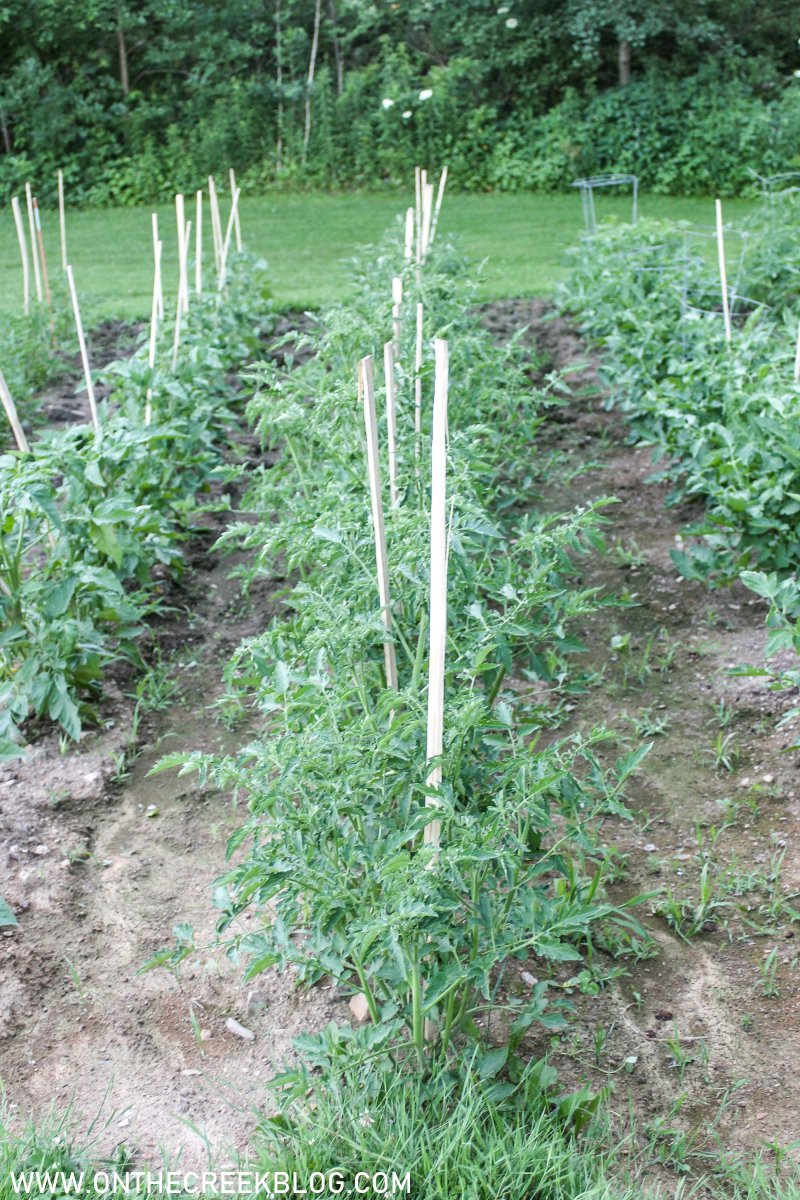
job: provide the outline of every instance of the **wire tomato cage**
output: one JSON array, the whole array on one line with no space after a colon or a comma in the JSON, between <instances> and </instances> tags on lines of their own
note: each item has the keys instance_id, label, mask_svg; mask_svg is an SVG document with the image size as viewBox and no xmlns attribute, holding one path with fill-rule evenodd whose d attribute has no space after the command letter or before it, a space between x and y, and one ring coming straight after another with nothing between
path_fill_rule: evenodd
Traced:
<instances>
[{"instance_id":1,"label":"wire tomato cage","mask_svg":"<svg viewBox=\"0 0 800 1200\"><path fill-rule=\"evenodd\" d=\"M717 244L717 230L703 227L683 228L682 277L679 288L682 340L685 347L687 322L706 317L724 322L724 311L722 307L719 277L707 277L703 270ZM735 258L735 270L729 273L726 291L731 322L741 325L756 308L769 308L763 302L744 295L740 286L744 271L749 233L743 230L725 227L726 251L734 243L736 250L727 259Z\"/></svg>"},{"instance_id":2,"label":"wire tomato cage","mask_svg":"<svg viewBox=\"0 0 800 1200\"><path fill-rule=\"evenodd\" d=\"M610 188L630 187L632 192L632 202L631 223L636 225L638 218L638 176L631 174L617 174L609 173L573 181L571 186L579 189L583 213L585 230L586 235L590 237L595 235L597 231L597 222L594 195L595 191Z\"/></svg>"}]
</instances>

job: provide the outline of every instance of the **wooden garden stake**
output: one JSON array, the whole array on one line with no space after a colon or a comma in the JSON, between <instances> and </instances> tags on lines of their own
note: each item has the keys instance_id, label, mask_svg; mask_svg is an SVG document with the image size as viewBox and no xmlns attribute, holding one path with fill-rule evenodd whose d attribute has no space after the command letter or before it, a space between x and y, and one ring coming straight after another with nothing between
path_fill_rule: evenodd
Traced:
<instances>
[{"instance_id":1,"label":"wooden garden stake","mask_svg":"<svg viewBox=\"0 0 800 1200\"><path fill-rule=\"evenodd\" d=\"M48 274L44 244L37 198L33 197L33 203L34 215L39 253L41 261L41 270L45 296L48 307L52 309L52 300Z\"/></svg>"},{"instance_id":2,"label":"wooden garden stake","mask_svg":"<svg viewBox=\"0 0 800 1200\"><path fill-rule=\"evenodd\" d=\"M159 240L156 244L155 252L154 279L149 338L148 364L152 373L155 369L157 338L157 327L159 316L159 298L162 294L161 285L161 260L163 248L163 243ZM145 424L150 425L152 414L152 385L147 388L145 414Z\"/></svg>"},{"instance_id":3,"label":"wooden garden stake","mask_svg":"<svg viewBox=\"0 0 800 1200\"><path fill-rule=\"evenodd\" d=\"M447 341L437 338L434 343L435 365L435 384L432 423L431 470L430 595L429 630L429 673L427 739L427 758L429 762L440 759L443 751L445 659L447 624L447 523L446 500L446 436L449 362ZM424 843L438 850L440 843L440 820L434 819L425 826ZM442 765L438 762L431 768L427 781L429 788L437 788L442 782ZM428 795L426 803L432 807L439 807L436 798Z\"/></svg>"},{"instance_id":4,"label":"wooden garden stake","mask_svg":"<svg viewBox=\"0 0 800 1200\"><path fill-rule=\"evenodd\" d=\"M422 212L422 182L421 171L419 167L415 167L415 254L417 265L421 263L421 234L422 222L421 218Z\"/></svg>"},{"instance_id":5,"label":"wooden garden stake","mask_svg":"<svg viewBox=\"0 0 800 1200\"><path fill-rule=\"evenodd\" d=\"M12 209L21 257L23 280L23 311L26 316L30 313L30 282L28 252L22 216L18 198L14 196L11 201Z\"/></svg>"},{"instance_id":6,"label":"wooden garden stake","mask_svg":"<svg viewBox=\"0 0 800 1200\"><path fill-rule=\"evenodd\" d=\"M422 251L423 257L428 251L430 244L432 219L433 197L433 184L428 183L426 173L423 173L425 176L423 187L423 202Z\"/></svg>"},{"instance_id":7,"label":"wooden garden stake","mask_svg":"<svg viewBox=\"0 0 800 1200\"><path fill-rule=\"evenodd\" d=\"M195 295L202 295L202 227L203 205L203 191L199 189L196 193L195 247Z\"/></svg>"},{"instance_id":8,"label":"wooden garden stake","mask_svg":"<svg viewBox=\"0 0 800 1200\"><path fill-rule=\"evenodd\" d=\"M176 308L176 316L174 330L172 361L172 370L176 371L182 326L183 304L181 290L179 285ZM191 221L186 224L182 243L179 247L179 254L183 255L184 261L188 252L188 246L190 242L192 225Z\"/></svg>"},{"instance_id":9,"label":"wooden garden stake","mask_svg":"<svg viewBox=\"0 0 800 1200\"><path fill-rule=\"evenodd\" d=\"M420 220L419 243L419 261L421 262L424 257L426 250L426 207L428 188L427 170L422 168L420 176Z\"/></svg>"},{"instance_id":10,"label":"wooden garden stake","mask_svg":"<svg viewBox=\"0 0 800 1200\"><path fill-rule=\"evenodd\" d=\"M430 244L433 244L438 223L442 202L447 180L448 171L448 167L446 164L441 173L433 216L430 234Z\"/></svg>"},{"instance_id":11,"label":"wooden garden stake","mask_svg":"<svg viewBox=\"0 0 800 1200\"><path fill-rule=\"evenodd\" d=\"M401 333L402 303L403 297L403 282L401 277L395 276L392 281L392 299L393 303L392 307L393 339L396 355L400 355Z\"/></svg>"},{"instance_id":12,"label":"wooden garden stake","mask_svg":"<svg viewBox=\"0 0 800 1200\"><path fill-rule=\"evenodd\" d=\"M181 331L181 321L182 309L180 292L178 292L176 303L176 310L174 326L173 342L171 364L173 372L176 370L179 350Z\"/></svg>"},{"instance_id":13,"label":"wooden garden stake","mask_svg":"<svg viewBox=\"0 0 800 1200\"><path fill-rule=\"evenodd\" d=\"M398 500L397 472L396 429L396 400L394 363L395 359L395 352L394 343L390 341L384 344L384 364L387 430L387 438L390 496L390 503L392 508L396 507Z\"/></svg>"},{"instance_id":14,"label":"wooden garden stake","mask_svg":"<svg viewBox=\"0 0 800 1200\"><path fill-rule=\"evenodd\" d=\"M188 246L186 235L185 202L183 194L177 194L175 198L178 241L179 273L179 291L183 315L189 312L188 265Z\"/></svg>"},{"instance_id":15,"label":"wooden garden stake","mask_svg":"<svg viewBox=\"0 0 800 1200\"><path fill-rule=\"evenodd\" d=\"M29 453L30 447L18 417L16 408L1 369L0 372L0 397L16 441L19 450L23 453Z\"/></svg>"},{"instance_id":16,"label":"wooden garden stake","mask_svg":"<svg viewBox=\"0 0 800 1200\"><path fill-rule=\"evenodd\" d=\"M154 265L160 254L158 247L163 244L159 241L158 215L154 211L151 218L153 247ZM158 316L160 320L164 320L164 305L162 279L160 267L157 274L158 288Z\"/></svg>"},{"instance_id":17,"label":"wooden garden stake","mask_svg":"<svg viewBox=\"0 0 800 1200\"><path fill-rule=\"evenodd\" d=\"M423 316L424 312L422 303L418 303L416 307L415 369L415 431L417 435L417 456L419 452L419 436L421 432L422 390L421 372L423 357Z\"/></svg>"},{"instance_id":18,"label":"wooden garden stake","mask_svg":"<svg viewBox=\"0 0 800 1200\"><path fill-rule=\"evenodd\" d=\"M720 199L716 199L716 226L719 266L726 343L730 344L732 336L731 331L731 318L729 305L723 229L722 210Z\"/></svg>"},{"instance_id":19,"label":"wooden garden stake","mask_svg":"<svg viewBox=\"0 0 800 1200\"><path fill-rule=\"evenodd\" d=\"M60 235L62 268L65 272L68 264L67 251L64 186L63 172L60 168L57 173Z\"/></svg>"},{"instance_id":20,"label":"wooden garden stake","mask_svg":"<svg viewBox=\"0 0 800 1200\"><path fill-rule=\"evenodd\" d=\"M222 244L220 214L216 188L213 176L209 176L208 180L210 215L211 213L212 235L215 265L215 272L219 275L221 260L221 250Z\"/></svg>"},{"instance_id":21,"label":"wooden garden stake","mask_svg":"<svg viewBox=\"0 0 800 1200\"><path fill-rule=\"evenodd\" d=\"M99 425L94 388L78 301L72 266L67 265L67 275L78 339L86 386L92 424L95 430L99 429Z\"/></svg>"},{"instance_id":22,"label":"wooden garden stake","mask_svg":"<svg viewBox=\"0 0 800 1200\"><path fill-rule=\"evenodd\" d=\"M237 253L242 251L242 242L240 222L240 216L237 208L234 220L234 227ZM229 173L231 193L232 198L237 189L235 173L232 167Z\"/></svg>"},{"instance_id":23,"label":"wooden garden stake","mask_svg":"<svg viewBox=\"0 0 800 1200\"><path fill-rule=\"evenodd\" d=\"M404 255L406 261L410 262L413 257L414 231L414 208L409 206L406 210L405 226Z\"/></svg>"},{"instance_id":24,"label":"wooden garden stake","mask_svg":"<svg viewBox=\"0 0 800 1200\"><path fill-rule=\"evenodd\" d=\"M394 643L391 639L391 615L387 551L378 450L378 439L372 356L367 356L360 361L358 371L358 391L363 399L373 528L374 532L378 591L382 622L386 631L384 643L384 656L387 687L397 690L398 682Z\"/></svg>"},{"instance_id":25,"label":"wooden garden stake","mask_svg":"<svg viewBox=\"0 0 800 1200\"><path fill-rule=\"evenodd\" d=\"M37 301L41 303L43 296L39 264L33 205L33 200L30 183L26 183L25 187L32 257L33 261L33 270Z\"/></svg>"},{"instance_id":26,"label":"wooden garden stake","mask_svg":"<svg viewBox=\"0 0 800 1200\"><path fill-rule=\"evenodd\" d=\"M235 222L240 194L240 190L238 187L234 193L221 254L221 261L218 282L218 290L221 291L225 283L227 271L227 261L229 252L232 230Z\"/></svg>"}]
</instances>

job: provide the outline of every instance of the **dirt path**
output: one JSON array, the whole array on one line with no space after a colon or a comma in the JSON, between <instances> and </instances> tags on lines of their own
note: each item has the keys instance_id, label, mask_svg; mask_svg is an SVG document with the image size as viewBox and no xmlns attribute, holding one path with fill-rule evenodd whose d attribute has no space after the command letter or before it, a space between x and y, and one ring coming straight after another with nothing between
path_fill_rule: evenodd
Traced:
<instances>
[{"instance_id":1,"label":"dirt path","mask_svg":"<svg viewBox=\"0 0 800 1200\"><path fill-rule=\"evenodd\" d=\"M200 946L213 934L212 883L224 868L226 838L240 820L228 799L175 772L146 777L161 756L177 748L232 749L242 741L243 730L227 731L211 707L222 692L220 668L236 643L262 629L274 608L269 588L258 586L244 605L238 582L227 578L232 563L214 556L193 564L189 587L180 597L186 618L165 630L171 678L179 694L167 711L150 713L139 733L141 750L122 779L115 778L131 729L132 705L121 696L105 717L110 728L84 737L78 750L60 756L57 737L38 742L30 761L5 767L0 774L0 831L5 852L0 869L0 891L18 912L21 927L1 941L0 1072L14 1104L39 1114L71 1102L80 1129L100 1115L97 1149L108 1153L121 1142L153 1160L163 1153L195 1166L206 1160L206 1137L216 1154L244 1145L253 1120L248 1105L264 1099L259 1086L289 1055L292 1036L333 1016L326 994L294 994L288 980L273 978L260 988L267 1006L250 1012L240 970L216 951L198 957L175 979L163 969L137 977L137 969L157 950L173 943L172 928L179 921L194 925ZM230 1016L256 1034L250 1043L225 1029Z\"/></svg>"},{"instance_id":2,"label":"dirt path","mask_svg":"<svg viewBox=\"0 0 800 1200\"><path fill-rule=\"evenodd\" d=\"M631 1094L640 1117L688 1130L719 1115L722 1141L735 1149L795 1141L800 1110L800 989L796 928L790 917L800 886L800 759L783 752L793 737L775 728L780 714L797 703L795 697L770 693L759 679L731 677L730 667L763 661L765 605L740 586L713 591L679 577L668 553L700 510L687 505L666 509L668 486L646 482L654 472L649 450L629 445L629 430L617 414L603 409L595 367L573 328L547 305L537 301L492 304L486 320L500 339L530 324L530 341L553 367L582 369L570 375L574 398L545 425L537 450L555 452L559 464L543 495L544 508L558 512L603 495L616 496L606 536L611 553L584 561L581 582L630 599L634 607L602 609L581 630L588 649L580 665L603 673L603 682L577 700L570 727L585 730L601 722L637 742L653 740L652 751L627 792L636 821L606 820L603 833L620 864L620 881L612 891L617 898L659 892L689 903L683 925L699 924L699 933L682 939L658 911L666 909L663 894L639 908L659 954L627 967L628 974L596 998L570 989L581 1014L579 1024L555 1048L555 1065L596 1085L611 1080L623 1118ZM622 748L619 741L601 757L611 763ZM699 909L704 865L707 908Z\"/></svg>"}]
</instances>

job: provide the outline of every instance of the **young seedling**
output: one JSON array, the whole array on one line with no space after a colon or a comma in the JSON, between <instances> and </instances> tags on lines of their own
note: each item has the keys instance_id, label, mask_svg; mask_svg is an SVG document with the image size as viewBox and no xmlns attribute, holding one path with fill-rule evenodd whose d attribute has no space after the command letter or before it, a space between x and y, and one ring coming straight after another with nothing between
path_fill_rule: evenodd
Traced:
<instances>
[{"instance_id":1,"label":"young seedling","mask_svg":"<svg viewBox=\"0 0 800 1200\"><path fill-rule=\"evenodd\" d=\"M740 752L735 740L735 735L731 732L725 734L721 729L712 741L710 747L709 754L715 770L730 772L734 771L739 759Z\"/></svg>"},{"instance_id":2,"label":"young seedling","mask_svg":"<svg viewBox=\"0 0 800 1200\"><path fill-rule=\"evenodd\" d=\"M778 965L778 946L776 945L765 957L760 968L760 984L762 995L768 998L776 998L780 994L776 982L776 977Z\"/></svg>"}]
</instances>

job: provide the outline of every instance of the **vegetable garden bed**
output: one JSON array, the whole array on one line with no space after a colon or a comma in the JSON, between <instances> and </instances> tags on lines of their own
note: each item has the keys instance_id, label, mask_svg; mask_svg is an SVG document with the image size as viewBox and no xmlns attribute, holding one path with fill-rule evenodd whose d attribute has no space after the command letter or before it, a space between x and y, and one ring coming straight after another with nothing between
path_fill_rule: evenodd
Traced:
<instances>
[{"instance_id":1,"label":"vegetable garden bed","mask_svg":"<svg viewBox=\"0 0 800 1200\"><path fill-rule=\"evenodd\" d=\"M292 1158L316 1081L346 1078L364 1112L384 1098L386 1081L405 1071L424 1089L452 1066L498 1102L511 1104L529 1063L543 1109L569 1129L584 1125L605 1087L618 1138L631 1100L639 1131L626 1142L634 1189L713 1169L722 1196L733 1177L713 1141L742 1152L791 1139L795 1074L784 1052L796 1039L793 938L798 885L789 853L800 817L792 761L779 755L788 737L775 726L790 699L757 675L730 676L730 665L759 659L765 604L734 579L710 591L702 578L681 579L686 527L704 516L699 496L682 496L665 512L666 484L652 485L646 449L631 446L573 326L540 303L499 304L478 315L473 287L449 247L436 245L420 272L389 240L367 262L353 304L334 308L256 374L248 420L271 452L261 467L251 461L234 495L237 513L220 544L236 557L191 564L184 578L187 627L165 625L173 656L141 681L139 702L101 710L111 724L62 758L52 732L3 772L13 844L0 881L21 922L6 938L14 983L0 1050L2 1071L24 1076L20 1102L39 1110L79 1078L75 1109L84 1121L116 1071L98 1154L138 1138L147 1157L160 1137L185 1144L187 1161L202 1161L204 1127L218 1147L229 1137L242 1149L265 1078L284 1066L281 1121L261 1126L254 1153ZM443 518L449 548L442 745L431 742L430 525ZM440 436L447 407L447 505L438 507L431 437L434 385ZM377 456L366 452L371 433L370 378L377 389ZM135 727L140 755L127 766L119 757ZM403 280L403 306L391 313L392 277ZM228 843L230 866L204 905ZM382 362L395 389L385 417ZM570 1195L552 1180L541 1195ZM549 369L567 370L571 392Z\"/></svg>"}]
</instances>

